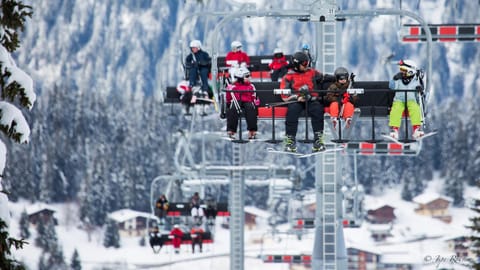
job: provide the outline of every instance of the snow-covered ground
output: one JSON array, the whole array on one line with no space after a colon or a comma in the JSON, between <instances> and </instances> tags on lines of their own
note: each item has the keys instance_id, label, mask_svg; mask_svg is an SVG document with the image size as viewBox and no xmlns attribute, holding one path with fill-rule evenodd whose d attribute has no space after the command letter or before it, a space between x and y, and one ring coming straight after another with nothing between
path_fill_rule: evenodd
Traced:
<instances>
[{"instance_id":1,"label":"snow-covered ground","mask_svg":"<svg viewBox=\"0 0 480 270\"><path fill-rule=\"evenodd\" d=\"M158 254L153 253L149 246L139 246L140 238L122 238L120 249L103 247L103 232L99 230L94 231L89 235L79 228L77 208L69 204L49 205L57 211L56 216L59 222L56 231L63 250L66 262L69 263L74 249L78 250L84 270L101 269L101 265L114 269L160 269L191 270L193 265L198 269L229 269L230 232L220 226L222 217L217 219L215 242L204 246L204 252L191 254L191 247L184 247L180 254L174 254L170 247L165 248ZM393 236L381 243L377 243L372 240L368 231L369 224L364 222L360 228L345 228L344 233L347 247L354 247L382 254L382 258L391 262L409 262L417 264L419 269L438 269L444 267L451 269L468 269L457 263L452 263L448 260L455 255L448 248L445 239L451 236L470 233L463 227L469 223L468 218L475 214L467 208L451 208L452 222L448 224L431 218L420 216L414 213L415 203L400 200L400 187L395 189L388 189L380 196L366 196L365 203L366 209L385 204L395 207L397 219L392 231ZM267 225L261 223L254 229L245 231L245 264L247 269L288 269L288 264L264 264L259 256L269 254L312 254L314 231L298 240L295 235L277 234L272 236ZM28 244L23 250L13 252L16 258L27 263L30 269L36 269L41 251L32 244ZM19 236L18 221L21 213L25 207L30 205L26 202L11 203L12 216L11 231L12 236ZM438 181L433 181L427 189L426 193L439 192L440 185ZM480 194L478 189L467 189L466 197ZM446 259L441 263L427 263L427 260ZM37 231L31 229L32 236L27 240L32 243ZM277 227L281 231L288 231L289 225Z\"/></svg>"}]
</instances>

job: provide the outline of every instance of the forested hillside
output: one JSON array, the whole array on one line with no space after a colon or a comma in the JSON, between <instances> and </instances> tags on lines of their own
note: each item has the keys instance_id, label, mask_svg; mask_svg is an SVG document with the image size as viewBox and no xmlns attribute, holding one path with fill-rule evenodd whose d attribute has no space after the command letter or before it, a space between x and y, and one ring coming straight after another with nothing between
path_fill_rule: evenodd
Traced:
<instances>
[{"instance_id":1,"label":"forested hillside","mask_svg":"<svg viewBox=\"0 0 480 270\"><path fill-rule=\"evenodd\" d=\"M48 202L78 201L82 208L82 216L99 226L105 222L105 213L125 207L147 211L151 180L159 175L172 173L175 168L172 160L178 139L178 130L189 128L189 120L177 110L175 116L170 115L172 109L161 102L166 85L175 85L182 76L180 52L188 48L180 46L178 40L188 41L193 38L204 40L208 52L210 33L218 19L188 16L194 12L212 10L237 10L238 6L226 1L91 1L57 0L53 1L29 1L35 13L28 26L16 60L35 80L38 100L29 120L32 128L31 141L28 145L10 145L8 162L4 177L12 201L20 198ZM446 194L454 198L456 206L462 204L463 185L472 185L480 174L480 147L476 141L480 135L478 101L478 90L480 85L478 61L480 52L478 43L434 44L434 70L431 79L434 94L429 105L430 128L439 130L437 135L426 141L419 157L359 157L358 178L369 193L380 192L384 186L403 182L405 198L409 199L420 193L436 171L447 180ZM402 45L398 40L397 31L383 26L399 24L397 19L364 18L343 23L343 64L358 75L358 79L387 80L391 66L385 65L385 57L393 53L398 58L417 58L422 61L425 44ZM279 45L292 53L304 42L313 42L309 27L296 22L290 27L288 22L263 19L248 21L235 20L221 35L220 50L226 52L231 41L236 39L243 40L248 53L257 54L261 47L266 54ZM447 1L412 1L403 1L403 8L418 12L430 23L465 23L477 20L478 4L473 1L459 1L454 5ZM398 1L381 1L383 6L378 6L376 1L346 1L340 1L343 9L360 9L396 7ZM229 146L223 142L207 145L208 158L229 160ZM259 8L299 9L297 1L280 1L257 2ZM248 162L272 161L256 145L247 145ZM216 116L200 120L208 131L223 131L226 123ZM313 186L313 170L305 173L304 186ZM345 166L345 178L352 178L352 166ZM194 144L193 152L200 160L199 144ZM255 193L247 193L251 202L255 202ZM306 170L308 164L298 163L299 169ZM344 161L351 165L353 160L347 156ZM434 2L438 5L438 11L432 12ZM178 24L188 17L182 29ZM282 36L278 35L277 27L282 29Z\"/></svg>"}]
</instances>

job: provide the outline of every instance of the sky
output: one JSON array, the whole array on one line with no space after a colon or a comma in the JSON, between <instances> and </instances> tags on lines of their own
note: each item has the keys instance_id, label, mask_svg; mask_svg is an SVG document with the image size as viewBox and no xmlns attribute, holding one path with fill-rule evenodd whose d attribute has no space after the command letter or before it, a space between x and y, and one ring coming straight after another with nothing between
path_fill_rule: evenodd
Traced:
<instances>
[{"instance_id":1,"label":"sky","mask_svg":"<svg viewBox=\"0 0 480 270\"><path fill-rule=\"evenodd\" d=\"M55 209L59 225L55 228L62 247L66 263L70 261L74 248L78 250L82 264L82 269L87 270L99 269L100 265L106 265L116 269L162 269L191 270L193 266L203 270L214 269L229 269L229 259L228 255L230 232L221 227L224 218L218 217L216 222L214 243L205 245L204 252L192 254L190 246L182 247L181 254L174 254L169 246L163 249L156 255L149 246L139 246L139 237L121 238L121 245L119 249L103 247L103 231L99 229L92 232L90 237L81 227L77 208L72 204L56 204L48 206ZM413 212L417 205L400 199L400 186L385 190L381 196L365 196L365 206L367 210L386 204L394 206L397 219L392 230L392 236L382 243L375 243L369 236L369 223L363 222L361 228L344 228L346 246L369 250L382 254L385 260L392 262L402 261L415 263L421 270L439 269L433 258L450 258L454 255L448 248L445 239L460 234L469 234L463 226L469 224L468 218L474 214L471 210L464 208L450 208L453 219L452 223L447 224L432 218L421 216ZM289 269L287 264L264 263L258 258L268 254L307 255L312 253L314 233L312 229L298 241L295 235L285 233L291 228L287 223L276 227L280 233L273 234L265 219L260 219L257 227L251 230L245 228L245 269ZM41 250L30 244L23 249L13 253L18 260L27 262L31 269L36 269ZM9 203L12 212L11 233L13 237L19 234L18 222L23 209L29 209L33 206L24 200L16 203ZM429 196L437 194L441 191L443 180L439 178L429 183L424 195ZM468 269L457 263L443 262L439 265L455 269ZM466 198L474 196L480 191L476 188L467 188L465 194ZM27 241L32 243L37 231L31 229L32 236ZM427 238L422 241L414 241L419 238ZM427 264L428 259L433 263ZM263 238L263 247L260 243Z\"/></svg>"}]
</instances>

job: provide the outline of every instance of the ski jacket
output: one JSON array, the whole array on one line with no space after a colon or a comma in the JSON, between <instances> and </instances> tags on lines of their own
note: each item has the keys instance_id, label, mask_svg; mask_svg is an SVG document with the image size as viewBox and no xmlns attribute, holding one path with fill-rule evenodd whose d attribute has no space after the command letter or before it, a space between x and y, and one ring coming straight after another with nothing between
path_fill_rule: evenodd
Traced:
<instances>
[{"instance_id":1,"label":"ski jacket","mask_svg":"<svg viewBox=\"0 0 480 270\"><path fill-rule=\"evenodd\" d=\"M167 199L165 198L159 198L156 202L156 208L162 210L166 211L167 209L168 211L169 204Z\"/></svg>"},{"instance_id":2,"label":"ski jacket","mask_svg":"<svg viewBox=\"0 0 480 270\"><path fill-rule=\"evenodd\" d=\"M323 81L323 75L318 71L312 68L308 68L307 70L303 72L291 71L284 76L280 84L281 89L292 89L291 95L295 95L300 96L300 88L307 84L310 96L315 97L319 97L318 93L314 91L317 87L317 82ZM282 99L286 100L291 96L289 95L281 94Z\"/></svg>"},{"instance_id":3,"label":"ski jacket","mask_svg":"<svg viewBox=\"0 0 480 270\"><path fill-rule=\"evenodd\" d=\"M244 52L239 50L239 51L234 52L232 51L228 52L225 59L226 65L226 66L230 67L231 66L239 66L243 63L245 63L248 67L250 64L250 59L248 55ZM236 65L231 64L233 63L229 63L229 61L237 61Z\"/></svg>"},{"instance_id":4,"label":"ski jacket","mask_svg":"<svg viewBox=\"0 0 480 270\"><path fill-rule=\"evenodd\" d=\"M332 102L338 102L344 104L348 102L350 102L355 103L359 97L355 96L351 96L347 91L348 88L350 84L350 80L347 80L347 83L343 84L341 84L337 82L334 83L329 86L328 91L335 91L333 92L328 92L326 96L327 101L331 103Z\"/></svg>"},{"instance_id":5,"label":"ski jacket","mask_svg":"<svg viewBox=\"0 0 480 270\"><path fill-rule=\"evenodd\" d=\"M393 80L393 79L389 81L389 88L393 90L415 90L418 86L422 86L421 85L417 77L416 76L407 84L403 84L405 83L401 79L397 80ZM396 92L394 97L394 101L398 101L405 102L405 92L397 91ZM417 93L415 92L407 92L407 101L417 101Z\"/></svg>"},{"instance_id":6,"label":"ski jacket","mask_svg":"<svg viewBox=\"0 0 480 270\"><path fill-rule=\"evenodd\" d=\"M269 68L272 70L278 70L282 68L283 67L288 65L288 61L286 59L285 55L280 56L282 57L276 57L274 56L271 63L269 64Z\"/></svg>"},{"instance_id":7,"label":"ski jacket","mask_svg":"<svg viewBox=\"0 0 480 270\"><path fill-rule=\"evenodd\" d=\"M244 82L242 83L237 81L233 85L229 85L231 86L226 88L229 90L233 90L244 91L246 92L228 92L226 94L226 98L227 104L230 104L233 98L232 97L232 93L233 93L238 102L254 102L256 97L254 85L249 82Z\"/></svg>"},{"instance_id":8,"label":"ski jacket","mask_svg":"<svg viewBox=\"0 0 480 270\"><path fill-rule=\"evenodd\" d=\"M186 63L186 68L210 68L211 66L211 59L208 53L202 50L199 50L195 53L191 52L186 58L185 65Z\"/></svg>"},{"instance_id":9,"label":"ski jacket","mask_svg":"<svg viewBox=\"0 0 480 270\"><path fill-rule=\"evenodd\" d=\"M172 243L174 247L175 248L179 248L181 244L182 238L184 234L182 230L178 228L174 228L170 233L171 236L173 236Z\"/></svg>"}]
</instances>

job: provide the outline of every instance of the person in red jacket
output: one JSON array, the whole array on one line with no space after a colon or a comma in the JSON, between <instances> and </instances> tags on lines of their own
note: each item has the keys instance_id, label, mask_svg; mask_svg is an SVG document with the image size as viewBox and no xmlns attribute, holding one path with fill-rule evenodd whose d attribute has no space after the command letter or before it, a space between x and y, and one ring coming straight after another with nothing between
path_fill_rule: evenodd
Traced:
<instances>
[{"instance_id":1,"label":"person in red jacket","mask_svg":"<svg viewBox=\"0 0 480 270\"><path fill-rule=\"evenodd\" d=\"M248 55L243 51L242 50L242 45L240 41L233 41L231 44L231 51L227 53L225 60L228 67L234 66L238 66L238 67L242 65L242 63L246 63L243 65L249 66L250 64L250 59Z\"/></svg>"},{"instance_id":2,"label":"person in red jacket","mask_svg":"<svg viewBox=\"0 0 480 270\"><path fill-rule=\"evenodd\" d=\"M314 69L308 67L309 63L309 58L304 52L296 52L293 56L293 70L284 76L280 85L280 89L291 89L290 95L282 94L282 100L289 102L286 118L286 135L284 143L284 150L290 152L297 152L296 139L296 135L298 127L298 120L302 112L308 107L308 114L311 118L311 122L314 133L314 140L312 152L325 151L323 136L324 126L324 105L317 92L313 91L317 88L317 84L322 83L324 79L333 80L333 76L325 75Z\"/></svg>"},{"instance_id":3,"label":"person in red jacket","mask_svg":"<svg viewBox=\"0 0 480 270\"><path fill-rule=\"evenodd\" d=\"M201 227L193 226L190 232L192 240L192 253L196 252L195 251L195 245L198 245L199 247L200 253L202 252L203 242L203 237L204 231Z\"/></svg>"},{"instance_id":4,"label":"person in red jacket","mask_svg":"<svg viewBox=\"0 0 480 270\"><path fill-rule=\"evenodd\" d=\"M183 232L178 224L175 224L173 228L170 232L170 236L172 236L173 237L172 242L176 254L177 252L177 255L180 251L180 247L184 233Z\"/></svg>"},{"instance_id":5,"label":"person in red jacket","mask_svg":"<svg viewBox=\"0 0 480 270\"><path fill-rule=\"evenodd\" d=\"M233 41L231 44L231 51L228 52L225 58L226 64L227 67L231 67L229 68L229 72L232 82L234 79L234 75L236 70L241 67L248 67L250 64L250 59L248 55L243 51L242 50L242 43L239 41Z\"/></svg>"},{"instance_id":6,"label":"person in red jacket","mask_svg":"<svg viewBox=\"0 0 480 270\"><path fill-rule=\"evenodd\" d=\"M269 64L271 78L272 81L278 81L278 79L283 77L288 71L288 62L282 50L278 48L277 47L274 51L272 62Z\"/></svg>"},{"instance_id":7,"label":"person in red jacket","mask_svg":"<svg viewBox=\"0 0 480 270\"><path fill-rule=\"evenodd\" d=\"M247 124L247 129L249 132L248 139L255 139L257 130L257 113L256 108L259 104L256 98L255 87L250 81L250 71L245 67L241 67L235 71L234 77L235 81L234 84L227 87L228 92L226 93L227 109L226 115L227 121L227 133L230 138L234 138L237 131L239 115L243 109Z\"/></svg>"}]
</instances>

